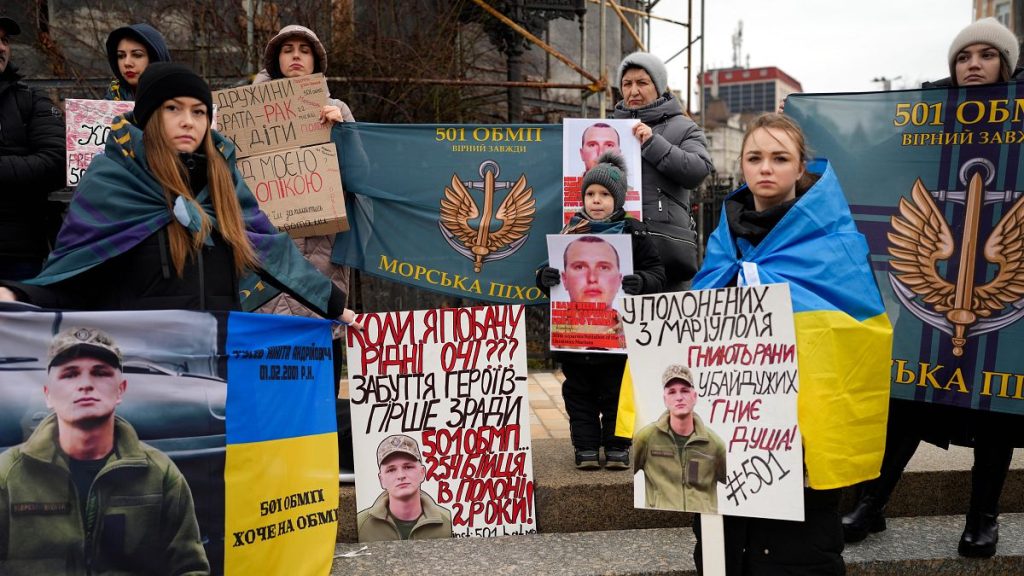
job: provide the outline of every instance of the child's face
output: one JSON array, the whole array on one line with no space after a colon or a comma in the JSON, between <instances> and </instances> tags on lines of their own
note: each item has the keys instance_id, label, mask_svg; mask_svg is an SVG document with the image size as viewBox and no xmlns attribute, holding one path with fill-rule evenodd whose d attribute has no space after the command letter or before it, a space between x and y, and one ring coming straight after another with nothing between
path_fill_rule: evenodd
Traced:
<instances>
[{"instance_id":1,"label":"child's face","mask_svg":"<svg viewBox=\"0 0 1024 576\"><path fill-rule=\"evenodd\" d=\"M614 198L607 188L600 184L591 184L584 193L584 208L588 216L594 220L602 220L610 216L614 210Z\"/></svg>"}]
</instances>

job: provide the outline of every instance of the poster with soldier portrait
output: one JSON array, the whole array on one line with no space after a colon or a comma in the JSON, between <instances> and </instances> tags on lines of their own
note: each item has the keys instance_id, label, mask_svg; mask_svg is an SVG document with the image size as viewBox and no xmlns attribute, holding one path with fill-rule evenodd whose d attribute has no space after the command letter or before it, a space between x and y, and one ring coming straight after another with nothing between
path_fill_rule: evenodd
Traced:
<instances>
[{"instance_id":1,"label":"poster with soldier portrait","mask_svg":"<svg viewBox=\"0 0 1024 576\"><path fill-rule=\"evenodd\" d=\"M640 142L631 131L640 121L635 119L602 119L566 118L563 124L562 157L563 174L562 183L563 225L583 207L581 186L585 172L594 167L603 153L612 152L621 155L626 165L628 187L624 210L635 218L641 218L641 167L642 163Z\"/></svg>"},{"instance_id":2,"label":"poster with soldier portrait","mask_svg":"<svg viewBox=\"0 0 1024 576\"><path fill-rule=\"evenodd\" d=\"M159 574L210 573L328 574L336 537L338 492L330 322L265 315L179 311L83 312L37 311L13 305L0 309L0 540L0 574L109 573Z\"/></svg>"},{"instance_id":3,"label":"poster with soldier portrait","mask_svg":"<svg viewBox=\"0 0 1024 576\"><path fill-rule=\"evenodd\" d=\"M623 302L623 318L636 413L636 428L633 435L634 501L635 507L803 521L803 449L797 421L798 379L796 341L789 285L775 284L626 297Z\"/></svg>"},{"instance_id":4,"label":"poster with soldier portrait","mask_svg":"<svg viewBox=\"0 0 1024 576\"><path fill-rule=\"evenodd\" d=\"M632 240L629 234L566 234L548 236L549 266L558 271L558 283L550 289L550 346L552 351L580 351L621 354L625 352L625 342L621 319L623 290L622 285L623 277L633 273Z\"/></svg>"},{"instance_id":5,"label":"poster with soldier portrait","mask_svg":"<svg viewBox=\"0 0 1024 576\"><path fill-rule=\"evenodd\" d=\"M358 318L364 330L348 332L347 339L355 457L357 528L360 541L403 540L531 534L537 532L527 391L525 332L525 308L520 305L497 306L363 314Z\"/></svg>"}]
</instances>

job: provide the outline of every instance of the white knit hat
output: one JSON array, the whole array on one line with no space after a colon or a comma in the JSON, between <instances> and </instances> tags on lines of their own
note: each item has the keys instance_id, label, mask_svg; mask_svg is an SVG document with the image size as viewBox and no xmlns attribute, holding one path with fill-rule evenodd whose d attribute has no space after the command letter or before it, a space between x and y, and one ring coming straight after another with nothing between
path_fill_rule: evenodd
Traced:
<instances>
[{"instance_id":1,"label":"white knit hat","mask_svg":"<svg viewBox=\"0 0 1024 576\"><path fill-rule=\"evenodd\" d=\"M1017 38L1013 33L994 18L988 17L979 20L969 25L959 32L950 45L948 57L951 78L956 78L956 57L966 47L975 44L985 44L996 48L1009 67L1011 71L1016 67L1019 55L1020 48Z\"/></svg>"}]
</instances>

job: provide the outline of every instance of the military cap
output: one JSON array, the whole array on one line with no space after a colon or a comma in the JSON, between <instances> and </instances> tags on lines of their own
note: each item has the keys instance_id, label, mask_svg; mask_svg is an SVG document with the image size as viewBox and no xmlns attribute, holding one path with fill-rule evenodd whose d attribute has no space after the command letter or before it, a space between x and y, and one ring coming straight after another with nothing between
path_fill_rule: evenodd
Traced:
<instances>
[{"instance_id":1,"label":"military cap","mask_svg":"<svg viewBox=\"0 0 1024 576\"><path fill-rule=\"evenodd\" d=\"M103 331L93 328L73 327L60 332L52 341L48 351L48 367L63 364L70 360L84 356L97 359L107 363L120 370L123 360L121 352L111 337Z\"/></svg>"},{"instance_id":2,"label":"military cap","mask_svg":"<svg viewBox=\"0 0 1024 576\"><path fill-rule=\"evenodd\" d=\"M396 434L386 438L379 444L377 452L377 462L379 466L389 457L397 453L407 454L419 462L421 459L418 445L414 439L406 435Z\"/></svg>"},{"instance_id":3,"label":"military cap","mask_svg":"<svg viewBox=\"0 0 1024 576\"><path fill-rule=\"evenodd\" d=\"M691 371L687 366L680 364L670 364L665 370L662 377L662 381L663 387L668 386L672 381L681 380L693 387L693 379Z\"/></svg>"}]
</instances>

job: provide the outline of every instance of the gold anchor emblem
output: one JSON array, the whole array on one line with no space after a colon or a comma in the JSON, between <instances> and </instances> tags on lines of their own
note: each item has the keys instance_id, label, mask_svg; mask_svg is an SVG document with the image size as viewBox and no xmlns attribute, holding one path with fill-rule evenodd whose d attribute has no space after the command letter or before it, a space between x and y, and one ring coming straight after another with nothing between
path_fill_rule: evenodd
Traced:
<instances>
[{"instance_id":1,"label":"gold anchor emblem","mask_svg":"<svg viewBox=\"0 0 1024 576\"><path fill-rule=\"evenodd\" d=\"M446 186L441 203L439 226L444 237L455 250L473 261L475 272L479 273L484 263L505 258L512 255L526 242L535 210L535 201L532 187L528 187L525 173L515 182L497 182L500 167L496 162L489 160L480 164L479 172L483 180L478 182L464 182L454 173L450 186ZM499 189L510 189L494 215L495 192ZM471 188L483 191L483 210L479 209L470 192ZM497 229L491 230L493 221L501 222ZM479 217L476 229L469 222Z\"/></svg>"},{"instance_id":2,"label":"gold anchor emblem","mask_svg":"<svg viewBox=\"0 0 1024 576\"><path fill-rule=\"evenodd\" d=\"M988 170L987 181L978 169L970 176L967 192L941 192L940 196L955 202L962 200L965 213L956 283L951 283L938 273L937 264L953 257L956 246L948 224L921 180L917 179L912 187L911 201L901 197L898 214L891 217L892 232L888 233L890 265L898 273L890 273L890 280L899 299L916 317L951 336L954 356L962 356L967 339L1012 324L1024 314L1024 198L1015 192L986 191L984 186L994 178L994 166L986 160L977 159L966 163L961 170L961 181L973 165L980 164ZM975 275L982 207L988 203L1017 199L995 226L985 243L982 254L987 261L999 267L991 281L976 286ZM1008 305L1014 308L1013 312L992 318L993 313L1002 312ZM934 312L915 302L914 297L920 297Z\"/></svg>"}]
</instances>

